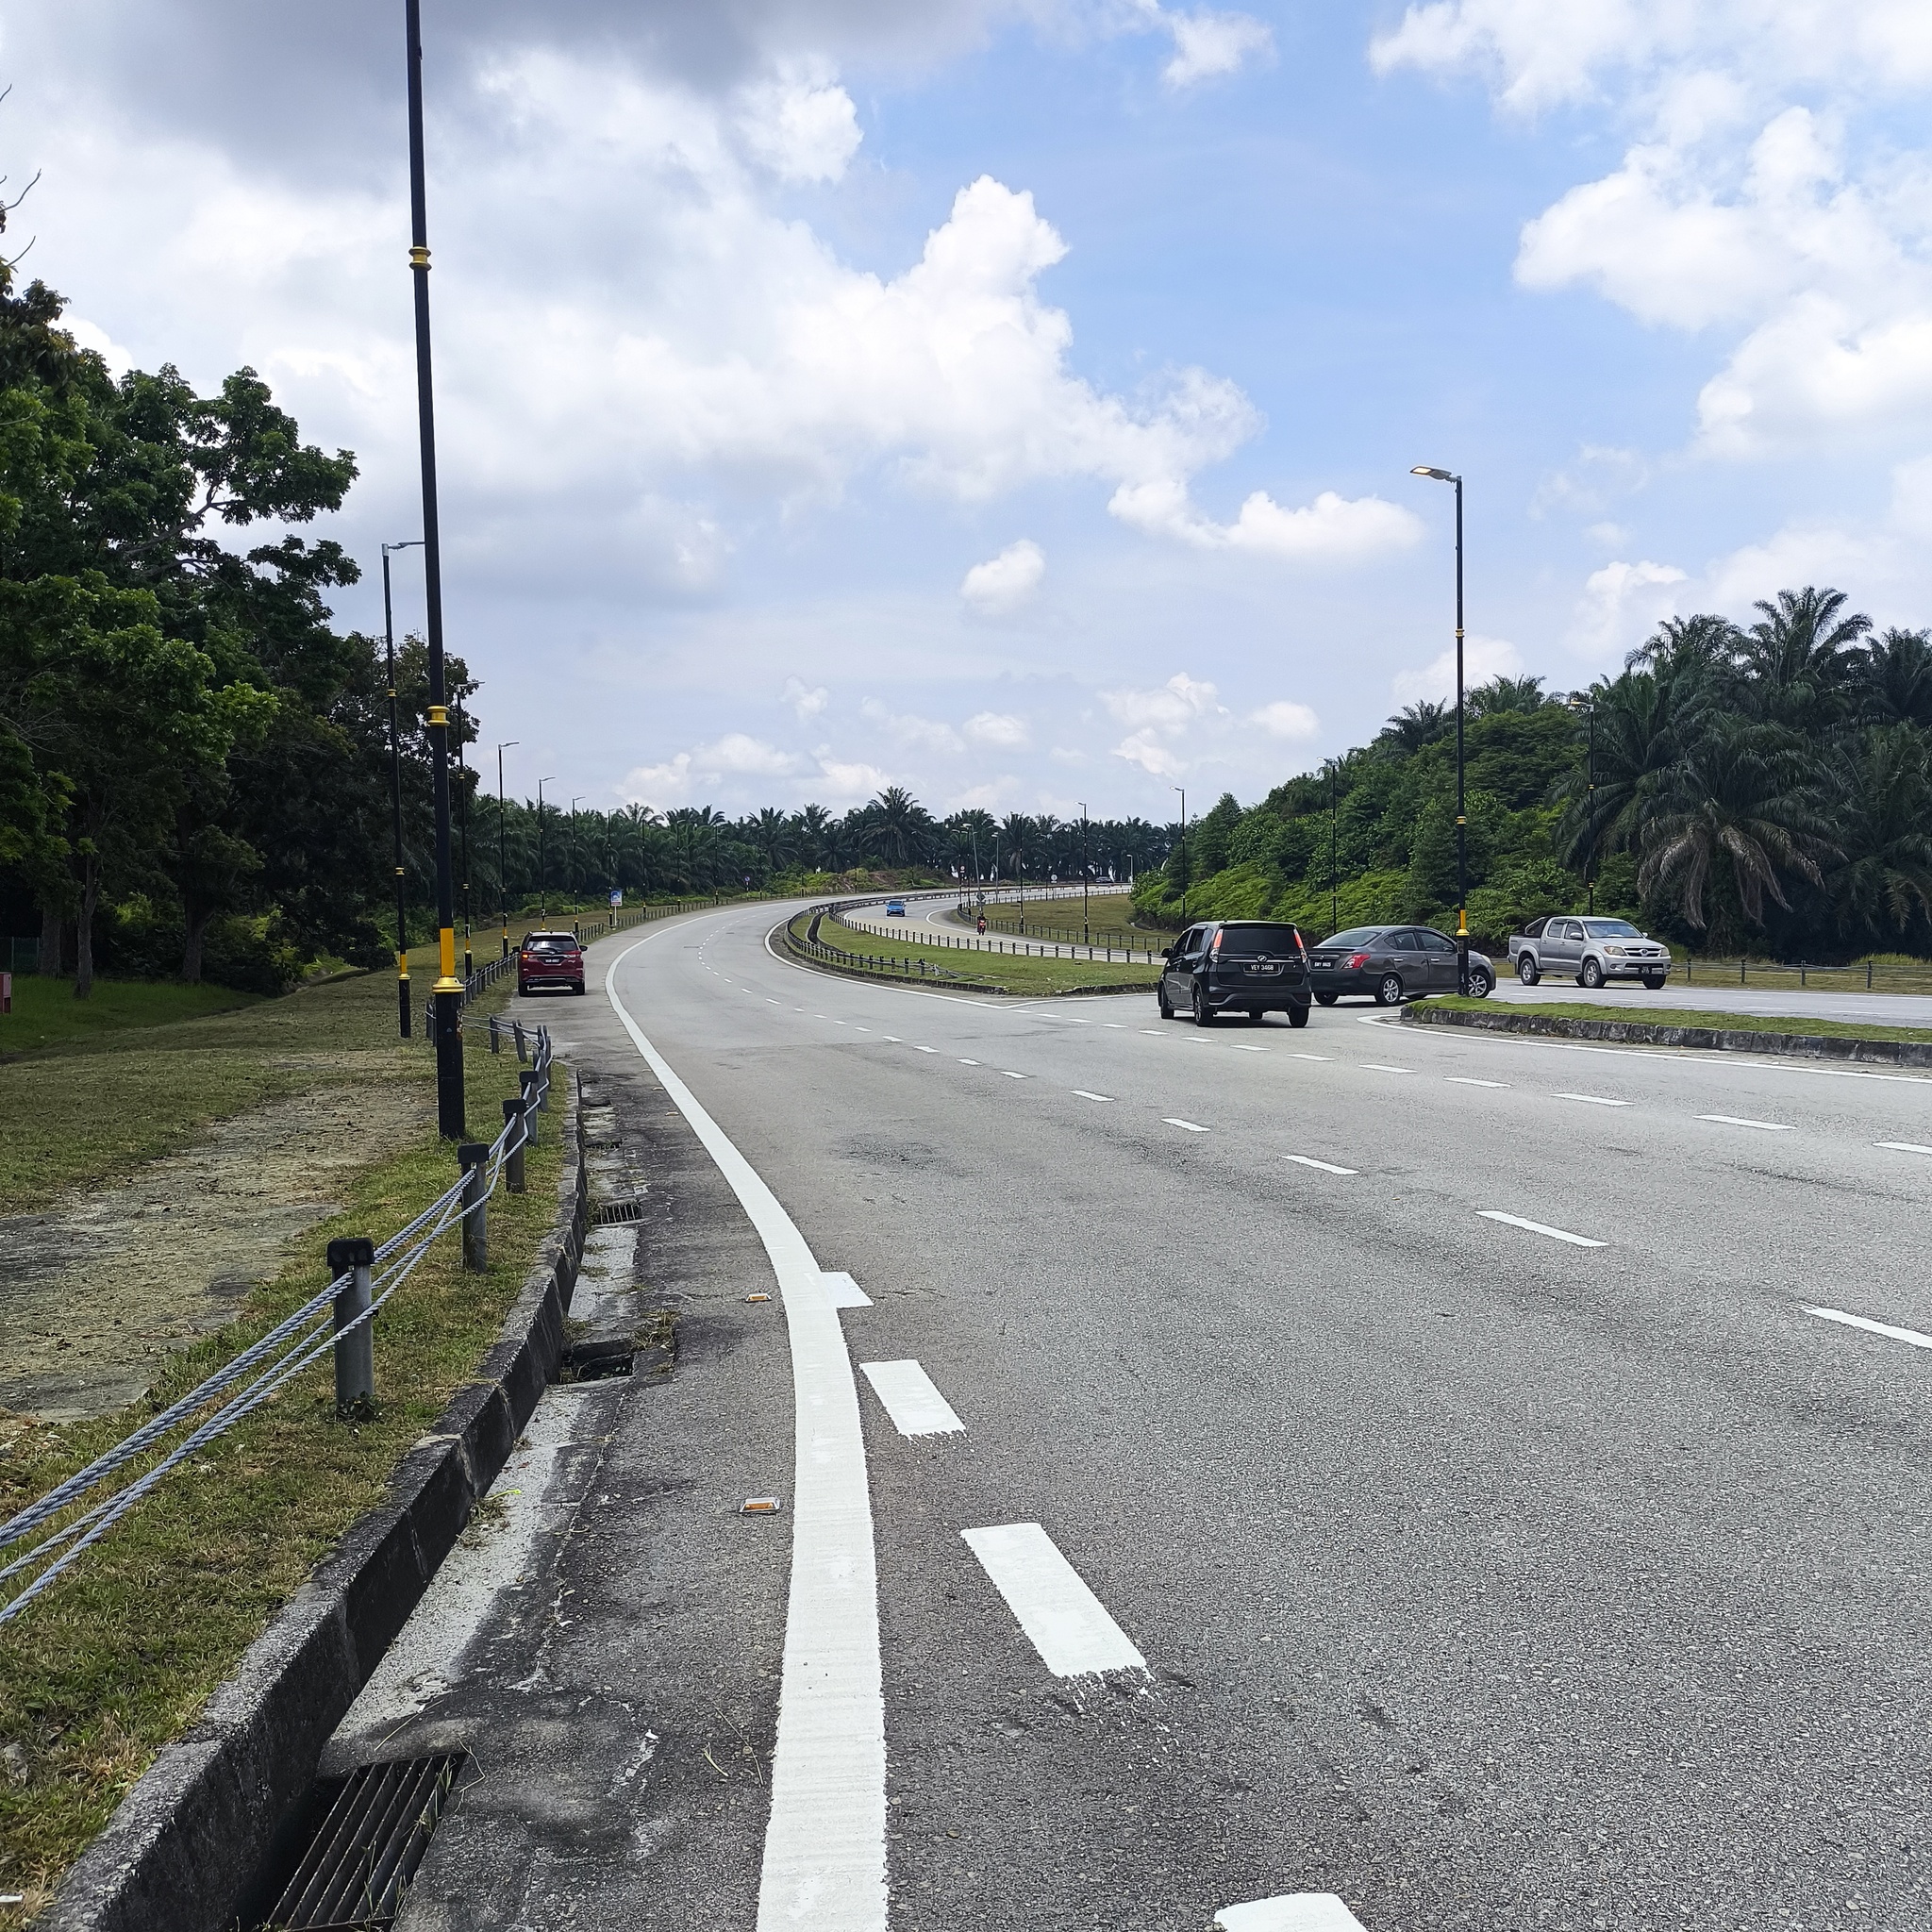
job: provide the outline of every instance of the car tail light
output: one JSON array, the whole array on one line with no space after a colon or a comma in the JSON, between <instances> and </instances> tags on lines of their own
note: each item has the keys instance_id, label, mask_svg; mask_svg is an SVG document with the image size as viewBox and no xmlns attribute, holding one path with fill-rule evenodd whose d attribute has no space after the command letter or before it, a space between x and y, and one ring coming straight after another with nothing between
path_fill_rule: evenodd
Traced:
<instances>
[{"instance_id":1,"label":"car tail light","mask_svg":"<svg viewBox=\"0 0 1932 1932\"><path fill-rule=\"evenodd\" d=\"M1210 950L1217 955L1221 949L1224 936L1223 931L1217 930L1212 941Z\"/></svg>"},{"instance_id":2,"label":"car tail light","mask_svg":"<svg viewBox=\"0 0 1932 1932\"><path fill-rule=\"evenodd\" d=\"M1368 963L1369 956L1366 952L1357 952L1349 957L1346 962L1347 969L1356 970L1362 968Z\"/></svg>"}]
</instances>

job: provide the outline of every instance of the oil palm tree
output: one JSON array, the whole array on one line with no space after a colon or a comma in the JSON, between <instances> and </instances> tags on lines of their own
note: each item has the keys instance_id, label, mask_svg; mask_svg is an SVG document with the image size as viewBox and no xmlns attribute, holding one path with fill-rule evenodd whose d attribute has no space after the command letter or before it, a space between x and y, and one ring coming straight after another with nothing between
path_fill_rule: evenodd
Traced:
<instances>
[{"instance_id":1,"label":"oil palm tree","mask_svg":"<svg viewBox=\"0 0 1932 1932\"><path fill-rule=\"evenodd\" d=\"M1893 724L1866 731L1854 757L1834 761L1831 808L1842 860L1829 871L1825 883L1842 934L1863 931L1874 938L1897 938L1917 917L1932 915L1932 758L1924 736L1908 725Z\"/></svg>"}]
</instances>

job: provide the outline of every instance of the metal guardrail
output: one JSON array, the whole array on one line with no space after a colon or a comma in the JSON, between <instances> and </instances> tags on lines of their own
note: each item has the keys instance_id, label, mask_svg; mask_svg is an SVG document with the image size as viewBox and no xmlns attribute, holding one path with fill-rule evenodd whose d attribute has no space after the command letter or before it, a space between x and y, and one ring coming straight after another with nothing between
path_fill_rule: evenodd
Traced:
<instances>
[{"instance_id":1,"label":"metal guardrail","mask_svg":"<svg viewBox=\"0 0 1932 1932\"><path fill-rule=\"evenodd\" d=\"M890 956L860 954L829 944L818 937L822 920L854 905L874 903L871 898L827 903L807 908L811 922L804 937L794 932L795 919L787 922L784 929L788 947L822 962L886 977L908 980L912 978L934 979L949 985L984 986L988 981L928 962L924 958L893 959Z\"/></svg>"},{"instance_id":2,"label":"metal guardrail","mask_svg":"<svg viewBox=\"0 0 1932 1932\"><path fill-rule=\"evenodd\" d=\"M480 1268L487 1263L487 1202L501 1178L512 1191L522 1191L524 1154L537 1139L537 1114L547 1107L553 1058L547 1027L534 1030L534 1065L522 1075L523 1093L504 1103L505 1126L493 1143L459 1147L460 1178L379 1247L362 1239L330 1242L331 1281L258 1341L131 1434L0 1526L0 1554L22 1543L88 1494L108 1485L183 1429L190 1431L155 1462L70 1522L0 1566L0 1587L32 1570L38 1574L0 1607L0 1625L11 1621L191 1456L241 1423L326 1353L334 1352L339 1407L373 1395L371 1323L445 1232L461 1228L466 1267ZM218 1404L198 1424L193 1419Z\"/></svg>"}]
</instances>

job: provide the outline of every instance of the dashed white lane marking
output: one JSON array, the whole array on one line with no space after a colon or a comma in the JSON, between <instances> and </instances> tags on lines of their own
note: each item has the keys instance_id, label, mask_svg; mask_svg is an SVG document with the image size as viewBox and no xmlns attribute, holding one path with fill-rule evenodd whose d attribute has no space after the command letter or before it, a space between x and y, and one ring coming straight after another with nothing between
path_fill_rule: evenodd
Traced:
<instances>
[{"instance_id":1,"label":"dashed white lane marking","mask_svg":"<svg viewBox=\"0 0 1932 1932\"><path fill-rule=\"evenodd\" d=\"M938 1050L926 1045L916 1045L914 1050L920 1052L927 1054L936 1054Z\"/></svg>"},{"instance_id":2,"label":"dashed white lane marking","mask_svg":"<svg viewBox=\"0 0 1932 1932\"><path fill-rule=\"evenodd\" d=\"M857 1023L853 1023L854 1029L862 1032L869 1033L873 1030L868 1027L861 1025Z\"/></svg>"},{"instance_id":3,"label":"dashed white lane marking","mask_svg":"<svg viewBox=\"0 0 1932 1932\"><path fill-rule=\"evenodd\" d=\"M1630 1101L1577 1092L1558 1091L1553 1097L1587 1104L1602 1105L1608 1107L1624 1107L1630 1105Z\"/></svg>"},{"instance_id":4,"label":"dashed white lane marking","mask_svg":"<svg viewBox=\"0 0 1932 1932\"><path fill-rule=\"evenodd\" d=\"M1813 1316L1924 1348L1932 1348L1932 1336L1903 1327L1880 1323L1846 1312L1821 1307L1807 1307L1804 1311Z\"/></svg>"},{"instance_id":5,"label":"dashed white lane marking","mask_svg":"<svg viewBox=\"0 0 1932 1932\"><path fill-rule=\"evenodd\" d=\"M974 1059L961 1058L958 1063L964 1066L979 1066L981 1063Z\"/></svg>"},{"instance_id":6,"label":"dashed white lane marking","mask_svg":"<svg viewBox=\"0 0 1932 1932\"><path fill-rule=\"evenodd\" d=\"M1163 1123L1195 1133L1205 1133L1210 1130L1208 1127L1178 1117L1164 1117Z\"/></svg>"},{"instance_id":7,"label":"dashed white lane marking","mask_svg":"<svg viewBox=\"0 0 1932 1932\"><path fill-rule=\"evenodd\" d=\"M900 1434L908 1438L941 1433L962 1432L965 1426L916 1359L858 1365Z\"/></svg>"},{"instance_id":8,"label":"dashed white lane marking","mask_svg":"<svg viewBox=\"0 0 1932 1932\"><path fill-rule=\"evenodd\" d=\"M1237 1050L1241 1050L1260 1053L1264 1053L1269 1050L1261 1045L1245 1042L1233 1042Z\"/></svg>"},{"instance_id":9,"label":"dashed white lane marking","mask_svg":"<svg viewBox=\"0 0 1932 1932\"><path fill-rule=\"evenodd\" d=\"M1932 1146L1900 1141L1883 1141L1874 1143L1877 1147L1893 1151L1900 1151L1925 1156L1932 1156Z\"/></svg>"},{"instance_id":10,"label":"dashed white lane marking","mask_svg":"<svg viewBox=\"0 0 1932 1932\"><path fill-rule=\"evenodd\" d=\"M1365 1070L1389 1072L1392 1074L1406 1074L1413 1071L1405 1067L1377 1063L1363 1063Z\"/></svg>"},{"instance_id":11,"label":"dashed white lane marking","mask_svg":"<svg viewBox=\"0 0 1932 1932\"><path fill-rule=\"evenodd\" d=\"M1098 1102L1110 1102L1114 1097L1084 1090L1071 1090L1075 1096Z\"/></svg>"},{"instance_id":12,"label":"dashed white lane marking","mask_svg":"<svg viewBox=\"0 0 1932 1932\"><path fill-rule=\"evenodd\" d=\"M1103 1023L1104 1026L1109 1030L1128 1030L1123 1023Z\"/></svg>"},{"instance_id":13,"label":"dashed white lane marking","mask_svg":"<svg viewBox=\"0 0 1932 1932\"><path fill-rule=\"evenodd\" d=\"M1467 1076L1447 1076L1447 1084L1462 1084L1490 1089L1506 1089L1508 1084L1496 1081Z\"/></svg>"},{"instance_id":14,"label":"dashed white lane marking","mask_svg":"<svg viewBox=\"0 0 1932 1932\"><path fill-rule=\"evenodd\" d=\"M1718 1114L1707 1114L1696 1117L1702 1121L1766 1131L1795 1131L1790 1124L1771 1123L1754 1119Z\"/></svg>"},{"instance_id":15,"label":"dashed white lane marking","mask_svg":"<svg viewBox=\"0 0 1932 1932\"><path fill-rule=\"evenodd\" d=\"M1159 1029L1146 1029L1144 1028L1140 1030L1147 1037L1165 1037Z\"/></svg>"},{"instance_id":16,"label":"dashed white lane marking","mask_svg":"<svg viewBox=\"0 0 1932 1932\"><path fill-rule=\"evenodd\" d=\"M1600 1248L1608 1245L1604 1241L1585 1237L1543 1224L1498 1210L1477 1210L1480 1217L1540 1234L1563 1242L1588 1248Z\"/></svg>"},{"instance_id":17,"label":"dashed white lane marking","mask_svg":"<svg viewBox=\"0 0 1932 1932\"><path fill-rule=\"evenodd\" d=\"M1282 1157L1289 1161L1336 1175L1356 1175L1358 1171L1331 1163L1311 1157L1291 1154Z\"/></svg>"},{"instance_id":18,"label":"dashed white lane marking","mask_svg":"<svg viewBox=\"0 0 1932 1932\"><path fill-rule=\"evenodd\" d=\"M893 1036L879 1036L885 1041L890 1043L903 1043L899 1037Z\"/></svg>"},{"instance_id":19,"label":"dashed white lane marking","mask_svg":"<svg viewBox=\"0 0 1932 1932\"><path fill-rule=\"evenodd\" d=\"M841 1271L826 1271L823 1276L824 1287L832 1307L836 1308L867 1307L874 1306L871 1299L857 1283L851 1273Z\"/></svg>"},{"instance_id":20,"label":"dashed white lane marking","mask_svg":"<svg viewBox=\"0 0 1932 1932\"><path fill-rule=\"evenodd\" d=\"M766 996L766 1003L774 1004L781 1004L783 1003L772 996Z\"/></svg>"},{"instance_id":21,"label":"dashed white lane marking","mask_svg":"<svg viewBox=\"0 0 1932 1932\"><path fill-rule=\"evenodd\" d=\"M1227 1907L1217 1914L1214 1924L1223 1932L1363 1932L1359 1923L1338 1894L1326 1893L1297 1893Z\"/></svg>"},{"instance_id":22,"label":"dashed white lane marking","mask_svg":"<svg viewBox=\"0 0 1932 1932\"><path fill-rule=\"evenodd\" d=\"M1289 1057L1308 1061L1313 1061L1324 1063L1332 1063L1332 1057L1304 1052L1291 1052Z\"/></svg>"},{"instance_id":23,"label":"dashed white lane marking","mask_svg":"<svg viewBox=\"0 0 1932 1932\"><path fill-rule=\"evenodd\" d=\"M1037 1522L961 1531L962 1535L1049 1670L1059 1677L1097 1674L1112 1670L1145 1669L1145 1660Z\"/></svg>"},{"instance_id":24,"label":"dashed white lane marking","mask_svg":"<svg viewBox=\"0 0 1932 1932\"><path fill-rule=\"evenodd\" d=\"M773 1191L643 1034L615 992L617 971L653 934L615 956L606 973L605 994L634 1043L730 1185L767 1250L784 1302L792 1359L794 1432L792 1546L777 1733L771 1763L771 1804L761 1858L758 1932L779 1932L807 1923L842 1932L887 1932L885 1745L875 1553L865 1447L855 1380L843 1333L811 1249Z\"/></svg>"},{"instance_id":25,"label":"dashed white lane marking","mask_svg":"<svg viewBox=\"0 0 1932 1932\"><path fill-rule=\"evenodd\" d=\"M1029 1077L1023 1073L1008 1070L1002 1070L1003 1076L1017 1079L1024 1079Z\"/></svg>"}]
</instances>

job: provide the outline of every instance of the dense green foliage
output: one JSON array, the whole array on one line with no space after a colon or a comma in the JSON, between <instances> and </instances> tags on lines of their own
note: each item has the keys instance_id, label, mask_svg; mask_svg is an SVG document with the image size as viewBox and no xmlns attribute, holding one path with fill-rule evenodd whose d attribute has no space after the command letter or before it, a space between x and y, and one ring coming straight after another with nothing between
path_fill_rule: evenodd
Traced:
<instances>
[{"instance_id":1,"label":"dense green foliage","mask_svg":"<svg viewBox=\"0 0 1932 1932\"><path fill-rule=\"evenodd\" d=\"M1830 959L1875 949L1932 953L1932 644L1924 633L1874 630L1838 591L1805 589L1758 605L1749 627L1708 614L1667 622L1617 675L1564 700L1543 694L1539 678L1499 679L1468 694L1464 733L1470 930L1477 941L1496 948L1535 913L1582 907L1590 891L1599 910L1623 913L1697 951ZM1456 898L1455 718L1448 707L1422 703L1394 717L1374 743L1280 787L1249 811L1225 795L1136 893L1144 919L1278 915L1320 930L1377 920L1421 920L1454 929Z\"/></svg>"}]
</instances>

